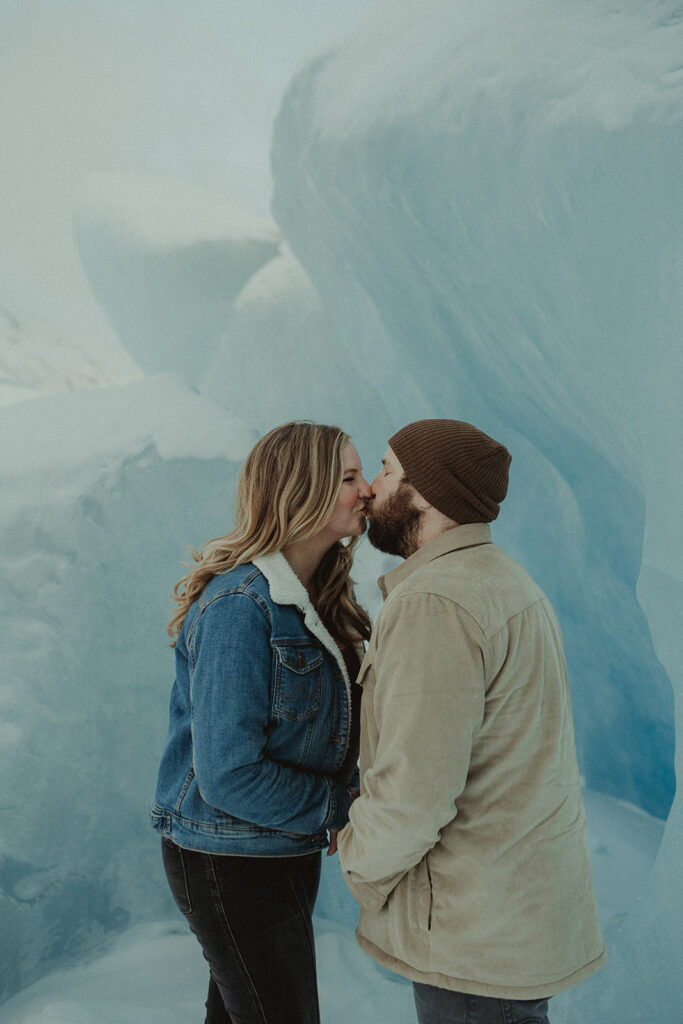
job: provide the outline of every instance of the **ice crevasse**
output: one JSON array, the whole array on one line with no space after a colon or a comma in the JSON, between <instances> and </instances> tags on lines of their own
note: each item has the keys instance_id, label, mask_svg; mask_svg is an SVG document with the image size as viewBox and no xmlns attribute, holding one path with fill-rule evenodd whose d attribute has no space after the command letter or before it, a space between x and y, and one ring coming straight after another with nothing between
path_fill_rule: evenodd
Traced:
<instances>
[{"instance_id":1,"label":"ice crevasse","mask_svg":"<svg viewBox=\"0 0 683 1024\"><path fill-rule=\"evenodd\" d=\"M681 297L683 281L683 7L670 2L429 0L375 5L354 33L301 68L283 101L273 137L274 216L332 316L340 339L377 386L393 423L434 415L468 419L507 443L513 453L511 490L496 530L497 539L529 568L556 604L563 623L573 687L580 759L589 785L666 817L675 794L674 729L681 715L683 558L680 542L683 349L681 345ZM638 898L616 941L610 964L567 1010L570 1020L675 1020L680 1007L681 895L676 880L683 850L680 800L674 802L649 891Z\"/></svg>"}]
</instances>

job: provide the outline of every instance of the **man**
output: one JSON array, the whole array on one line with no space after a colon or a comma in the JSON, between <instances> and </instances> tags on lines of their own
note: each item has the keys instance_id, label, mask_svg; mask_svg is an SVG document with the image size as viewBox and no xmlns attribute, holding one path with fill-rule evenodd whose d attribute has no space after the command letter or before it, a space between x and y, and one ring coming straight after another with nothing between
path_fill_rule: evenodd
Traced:
<instances>
[{"instance_id":1,"label":"man","mask_svg":"<svg viewBox=\"0 0 683 1024\"><path fill-rule=\"evenodd\" d=\"M407 560L378 581L385 599L359 677L363 687L360 761L362 789L337 840L344 877L362 909L356 937L364 950L383 965L413 980L419 1024L547 1022L547 998L592 975L604 961L585 836L585 824L561 634L549 601L524 570L491 541L489 525L506 493L510 455L504 447L466 422L428 419L407 425L391 438L368 505L369 539L379 549Z\"/></svg>"}]
</instances>

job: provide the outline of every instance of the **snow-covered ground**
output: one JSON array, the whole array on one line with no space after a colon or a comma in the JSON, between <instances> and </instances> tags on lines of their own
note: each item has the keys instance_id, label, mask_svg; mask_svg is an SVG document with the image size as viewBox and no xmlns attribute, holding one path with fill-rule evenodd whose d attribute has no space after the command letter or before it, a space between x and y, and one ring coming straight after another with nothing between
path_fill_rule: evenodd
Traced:
<instances>
[{"instance_id":1,"label":"snow-covered ground","mask_svg":"<svg viewBox=\"0 0 683 1024\"><path fill-rule=\"evenodd\" d=\"M72 968L51 973L0 1007L1 1024L179 1024L200 1019L209 975L198 945L178 913L171 918L134 926ZM340 882L336 857L325 860L319 907L333 912L335 919L317 914L315 923L322 1024L412 1024L415 1019L410 983L376 966L356 945L353 933L355 904ZM586 795L591 854L602 922L609 941L615 939L625 912L643 889L661 839L663 824L638 809L589 791ZM553 1024L564 1024L573 996L569 993L557 998L552 1006Z\"/></svg>"}]
</instances>

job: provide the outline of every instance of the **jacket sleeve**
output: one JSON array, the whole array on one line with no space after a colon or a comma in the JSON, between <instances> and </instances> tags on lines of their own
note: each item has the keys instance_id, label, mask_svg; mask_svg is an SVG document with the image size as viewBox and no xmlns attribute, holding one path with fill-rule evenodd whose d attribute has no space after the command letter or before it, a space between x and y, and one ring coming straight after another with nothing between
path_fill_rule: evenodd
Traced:
<instances>
[{"instance_id":1,"label":"jacket sleeve","mask_svg":"<svg viewBox=\"0 0 683 1024\"><path fill-rule=\"evenodd\" d=\"M206 803L235 817L263 826L290 830L304 834L316 834L328 828L340 827L347 821L350 799L346 787L328 778L267 758L266 745L270 721L272 654L268 615L249 594L233 593L216 598L201 612L189 643L191 712L194 768L199 791Z\"/></svg>"},{"instance_id":2,"label":"jacket sleeve","mask_svg":"<svg viewBox=\"0 0 683 1024\"><path fill-rule=\"evenodd\" d=\"M364 693L363 702L372 701L363 714L369 716L376 746L373 763L363 767L361 796L351 805L350 820L338 838L341 865L349 888L361 904L378 911L399 881L438 841L441 829L457 815L457 799L464 788L469 766L473 739L483 720L485 681L485 651L483 633L468 613L452 602L436 595L417 593L395 598L383 611L362 673L374 673L374 688Z\"/></svg>"}]
</instances>

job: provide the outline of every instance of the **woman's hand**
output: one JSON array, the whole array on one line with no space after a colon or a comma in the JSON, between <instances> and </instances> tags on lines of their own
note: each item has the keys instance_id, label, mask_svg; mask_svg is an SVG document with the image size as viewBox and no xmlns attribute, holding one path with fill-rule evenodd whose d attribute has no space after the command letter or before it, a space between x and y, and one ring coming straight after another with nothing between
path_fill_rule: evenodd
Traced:
<instances>
[{"instance_id":1,"label":"woman's hand","mask_svg":"<svg viewBox=\"0 0 683 1024\"><path fill-rule=\"evenodd\" d=\"M338 848L337 843L337 836L340 829L329 829L329 844L327 852L327 856L334 855L337 851ZM355 787L347 787L351 803L360 795L360 789Z\"/></svg>"}]
</instances>

